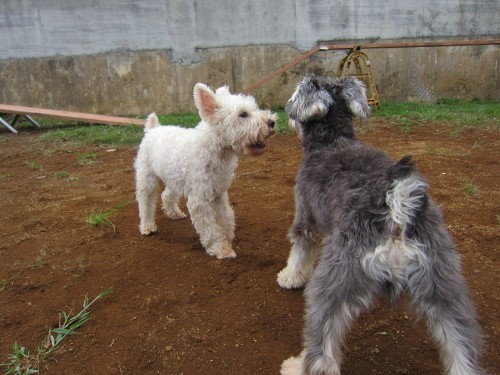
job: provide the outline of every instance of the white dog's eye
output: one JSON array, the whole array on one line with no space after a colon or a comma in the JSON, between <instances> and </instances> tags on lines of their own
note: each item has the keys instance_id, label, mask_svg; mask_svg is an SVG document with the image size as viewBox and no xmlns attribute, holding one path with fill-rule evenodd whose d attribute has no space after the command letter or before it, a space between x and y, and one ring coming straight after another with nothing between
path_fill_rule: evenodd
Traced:
<instances>
[{"instance_id":1,"label":"white dog's eye","mask_svg":"<svg viewBox=\"0 0 500 375\"><path fill-rule=\"evenodd\" d=\"M248 113L244 111L240 113L239 116L239 117L244 118L248 117Z\"/></svg>"}]
</instances>

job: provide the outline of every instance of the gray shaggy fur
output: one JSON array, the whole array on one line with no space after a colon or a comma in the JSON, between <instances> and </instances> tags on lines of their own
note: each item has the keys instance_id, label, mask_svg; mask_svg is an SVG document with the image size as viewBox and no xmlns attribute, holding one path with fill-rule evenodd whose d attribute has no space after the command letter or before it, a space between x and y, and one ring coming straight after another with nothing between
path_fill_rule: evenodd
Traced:
<instances>
[{"instance_id":1,"label":"gray shaggy fur","mask_svg":"<svg viewBox=\"0 0 500 375\"><path fill-rule=\"evenodd\" d=\"M429 331L438 345L443 365L447 374L458 375L485 374L479 365L482 342L482 334L461 270L460 260L443 220L442 212L426 192L427 185L408 156L396 163L383 153L360 142L354 135L352 120L354 116L367 117L369 112L364 85L354 77L336 79L308 76L299 85L286 106L286 111L300 129L304 153L295 188L296 210L294 222L289 232L292 248L287 265L278 276L278 283L285 288L301 287L310 279L305 290L306 306L304 337L304 350L300 357L293 357L282 363L282 374L340 374L341 350L348 332L357 317L369 308L376 297L389 294L394 299L404 291L410 295L411 305L419 315L427 319ZM319 251L319 261L313 272L313 264Z\"/></svg>"}]
</instances>

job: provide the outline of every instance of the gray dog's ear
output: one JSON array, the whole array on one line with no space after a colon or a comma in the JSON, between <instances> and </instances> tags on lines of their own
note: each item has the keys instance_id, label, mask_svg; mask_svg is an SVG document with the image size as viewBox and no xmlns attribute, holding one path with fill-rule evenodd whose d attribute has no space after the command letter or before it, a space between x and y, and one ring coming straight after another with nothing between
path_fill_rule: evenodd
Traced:
<instances>
[{"instance_id":1,"label":"gray dog's ear","mask_svg":"<svg viewBox=\"0 0 500 375\"><path fill-rule=\"evenodd\" d=\"M354 77L345 77L340 79L339 79L338 83L340 87L340 94L346 102L349 109L353 115L361 118L365 119L369 116L370 112L370 108L367 101L366 96L366 89L364 84L358 79Z\"/></svg>"},{"instance_id":2,"label":"gray dog's ear","mask_svg":"<svg viewBox=\"0 0 500 375\"><path fill-rule=\"evenodd\" d=\"M333 100L329 92L321 85L317 81L315 77L310 76L303 79L287 103L285 109L289 117L301 123L305 123L312 120L321 118L326 115L330 106L333 102Z\"/></svg>"}]
</instances>

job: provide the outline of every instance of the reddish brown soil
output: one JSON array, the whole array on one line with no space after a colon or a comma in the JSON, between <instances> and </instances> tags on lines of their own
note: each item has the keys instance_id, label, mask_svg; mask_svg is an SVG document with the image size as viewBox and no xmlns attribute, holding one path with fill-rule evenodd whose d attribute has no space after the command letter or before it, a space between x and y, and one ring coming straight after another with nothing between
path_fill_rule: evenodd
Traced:
<instances>
[{"instance_id":1,"label":"reddish brown soil","mask_svg":"<svg viewBox=\"0 0 500 375\"><path fill-rule=\"evenodd\" d=\"M92 226L84 222L85 213L108 209L133 197L134 189L133 160L137 149L122 147L110 152L107 148L41 140L41 132L29 130L15 136L3 131L0 135L0 362L6 362L15 340L35 352L49 326L57 326L60 311L79 311L85 296L93 297L112 286L113 292L91 307L92 319L79 330L80 334L65 339L59 349L40 367L43 374L277 374L282 360L300 352L303 317L303 296L301 290L287 291L279 289L275 275L285 264L290 249L286 235L294 214L293 187L302 149L294 136L275 135L263 157L242 159L230 195L237 216L237 227L234 247L239 256L234 260L218 260L205 254L189 220L171 221L158 212L159 234L142 238L138 232L137 206L133 202L110 218L114 225ZM463 262L463 268L487 339L483 364L494 373L500 369L499 275L497 262L499 245L499 174L500 146L498 130L465 130L457 136L447 125L423 124L406 133L375 118L364 124L360 137L368 143L384 149L395 158L411 153L431 185L431 194L441 206ZM349 336L342 374L437 374L441 372L436 348L428 336L423 322L416 322L404 300L392 307L382 301L360 319ZM96 163L89 165L80 164L81 154L97 153ZM478 188L476 196L466 192L466 182Z\"/></svg>"}]
</instances>

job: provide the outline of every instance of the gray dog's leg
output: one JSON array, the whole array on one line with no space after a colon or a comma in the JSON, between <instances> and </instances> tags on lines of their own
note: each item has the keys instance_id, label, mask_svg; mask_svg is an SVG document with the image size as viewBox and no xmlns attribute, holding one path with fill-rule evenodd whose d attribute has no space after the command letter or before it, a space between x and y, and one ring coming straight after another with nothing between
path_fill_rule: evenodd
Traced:
<instances>
[{"instance_id":1,"label":"gray dog's leg","mask_svg":"<svg viewBox=\"0 0 500 375\"><path fill-rule=\"evenodd\" d=\"M304 333L305 348L303 353L304 359L304 369L306 374L326 374L335 375L340 374L340 366L342 358L341 351L345 341L345 337L359 315L372 305L373 298L381 292L379 285L367 276L362 270L359 262L351 249L337 248L328 239L322 252L322 256L306 289L306 319Z\"/></svg>"},{"instance_id":2,"label":"gray dog's leg","mask_svg":"<svg viewBox=\"0 0 500 375\"><path fill-rule=\"evenodd\" d=\"M294 223L290 229L289 233L289 237L292 247L287 262L287 266L279 272L277 279L278 284L283 288L288 289L303 287L310 278L313 272L314 261L316 259L321 239L319 235L312 225L308 224L310 221L303 217L302 211L299 207L296 211Z\"/></svg>"},{"instance_id":3,"label":"gray dog's leg","mask_svg":"<svg viewBox=\"0 0 500 375\"><path fill-rule=\"evenodd\" d=\"M466 285L460 271L459 259L449 243L447 247L435 250L433 262L428 263L428 268L419 268L409 275L409 287L413 305L418 313L426 317L429 330L438 345L442 361L448 375L477 375L486 373L480 368L479 361L482 344L482 333L476 318L475 308L468 294ZM448 238L447 234L442 234L440 240Z\"/></svg>"}]
</instances>

